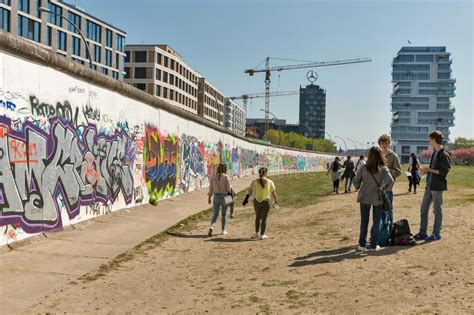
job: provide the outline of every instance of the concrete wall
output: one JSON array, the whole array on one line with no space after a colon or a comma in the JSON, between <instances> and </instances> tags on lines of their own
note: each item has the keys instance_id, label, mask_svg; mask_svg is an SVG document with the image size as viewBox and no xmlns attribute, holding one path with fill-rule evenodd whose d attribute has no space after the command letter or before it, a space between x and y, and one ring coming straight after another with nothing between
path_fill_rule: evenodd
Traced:
<instances>
[{"instance_id":1,"label":"concrete wall","mask_svg":"<svg viewBox=\"0 0 474 315\"><path fill-rule=\"evenodd\" d=\"M206 187L215 165L222 161L228 165L232 178L253 174L259 166L265 165L272 171L313 171L323 166L331 156L256 144L227 133L221 128L215 128L178 110L171 110L164 105L151 101L145 92L133 98L128 94L129 86L114 92L112 79L75 65L57 63L53 68L32 55L20 57L10 45L3 42L0 34L0 246L46 231L59 230L66 226L124 208L170 197Z\"/></svg>"}]
</instances>

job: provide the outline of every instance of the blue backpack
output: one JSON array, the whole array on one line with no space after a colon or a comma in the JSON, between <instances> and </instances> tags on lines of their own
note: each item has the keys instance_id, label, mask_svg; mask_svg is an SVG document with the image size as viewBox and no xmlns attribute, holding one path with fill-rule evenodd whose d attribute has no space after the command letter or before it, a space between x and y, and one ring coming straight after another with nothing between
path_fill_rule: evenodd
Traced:
<instances>
[{"instance_id":1,"label":"blue backpack","mask_svg":"<svg viewBox=\"0 0 474 315\"><path fill-rule=\"evenodd\" d=\"M389 241L391 237L393 226L393 215L388 211L383 211L382 216L382 218L380 224L380 231L379 236L378 245L382 246L386 246L389 245Z\"/></svg>"}]
</instances>

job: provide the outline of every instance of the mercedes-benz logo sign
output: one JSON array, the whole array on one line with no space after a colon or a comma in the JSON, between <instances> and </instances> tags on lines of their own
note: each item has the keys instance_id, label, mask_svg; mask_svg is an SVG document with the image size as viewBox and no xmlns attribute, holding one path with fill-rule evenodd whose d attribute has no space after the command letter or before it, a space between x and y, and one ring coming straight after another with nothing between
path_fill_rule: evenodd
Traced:
<instances>
[{"instance_id":1,"label":"mercedes-benz logo sign","mask_svg":"<svg viewBox=\"0 0 474 315\"><path fill-rule=\"evenodd\" d=\"M318 78L318 76L316 72L312 70L309 70L307 73L307 80L312 83L315 82Z\"/></svg>"}]
</instances>

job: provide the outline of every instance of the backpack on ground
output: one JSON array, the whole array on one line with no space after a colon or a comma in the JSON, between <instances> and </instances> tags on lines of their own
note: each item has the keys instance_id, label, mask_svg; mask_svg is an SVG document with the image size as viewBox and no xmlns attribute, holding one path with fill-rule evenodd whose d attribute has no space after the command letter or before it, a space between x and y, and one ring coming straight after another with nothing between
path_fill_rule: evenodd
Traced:
<instances>
[{"instance_id":1,"label":"backpack on ground","mask_svg":"<svg viewBox=\"0 0 474 315\"><path fill-rule=\"evenodd\" d=\"M390 245L395 246L412 245L416 245L416 242L411 232L408 220L404 219L403 219L396 221L393 225L392 233L390 239Z\"/></svg>"}]
</instances>

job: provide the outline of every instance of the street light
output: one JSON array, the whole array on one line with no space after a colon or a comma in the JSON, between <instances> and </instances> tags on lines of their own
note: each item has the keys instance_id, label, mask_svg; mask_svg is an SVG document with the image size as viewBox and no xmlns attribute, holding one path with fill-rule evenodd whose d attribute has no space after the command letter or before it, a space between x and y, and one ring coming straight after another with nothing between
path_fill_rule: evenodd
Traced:
<instances>
[{"instance_id":1,"label":"street light","mask_svg":"<svg viewBox=\"0 0 474 315\"><path fill-rule=\"evenodd\" d=\"M279 123L278 122L279 119L270 111L266 111L265 109L260 109L260 111L262 111L266 113L268 112L270 114L274 117L277 123L276 124L278 128L279 134L279 140L278 144L281 145L281 127Z\"/></svg>"},{"instance_id":2,"label":"street light","mask_svg":"<svg viewBox=\"0 0 474 315\"><path fill-rule=\"evenodd\" d=\"M319 129L317 130L321 132L325 132L325 134L327 134L331 142L335 144L335 143L332 138L330 134L328 133L330 132L328 132L323 129ZM337 150L337 145L336 147L336 152Z\"/></svg>"},{"instance_id":3,"label":"street light","mask_svg":"<svg viewBox=\"0 0 474 315\"><path fill-rule=\"evenodd\" d=\"M93 62L92 62L90 50L87 42L82 32L81 31L72 21L65 17L60 14L54 12L45 7L42 7L38 8L39 11L44 12L58 16L63 19L64 19L70 23L74 28L74 29L78 31L79 34L84 42L86 49L87 56L89 60L91 70L92 68L93 70Z\"/></svg>"},{"instance_id":4,"label":"street light","mask_svg":"<svg viewBox=\"0 0 474 315\"><path fill-rule=\"evenodd\" d=\"M345 140L344 139L344 138L337 136L334 137L340 139L343 141L343 142L345 146L345 152L347 152L347 144Z\"/></svg>"},{"instance_id":5,"label":"street light","mask_svg":"<svg viewBox=\"0 0 474 315\"><path fill-rule=\"evenodd\" d=\"M354 144L355 151L354 155L357 155L357 149L356 142L355 141L348 138L346 139L350 141Z\"/></svg>"},{"instance_id":6,"label":"street light","mask_svg":"<svg viewBox=\"0 0 474 315\"><path fill-rule=\"evenodd\" d=\"M309 135L311 136L311 131L306 125L306 124L299 122L296 123L303 126L307 129L305 130L308 130ZM314 152L314 137L311 137L312 143L312 149Z\"/></svg>"}]
</instances>

